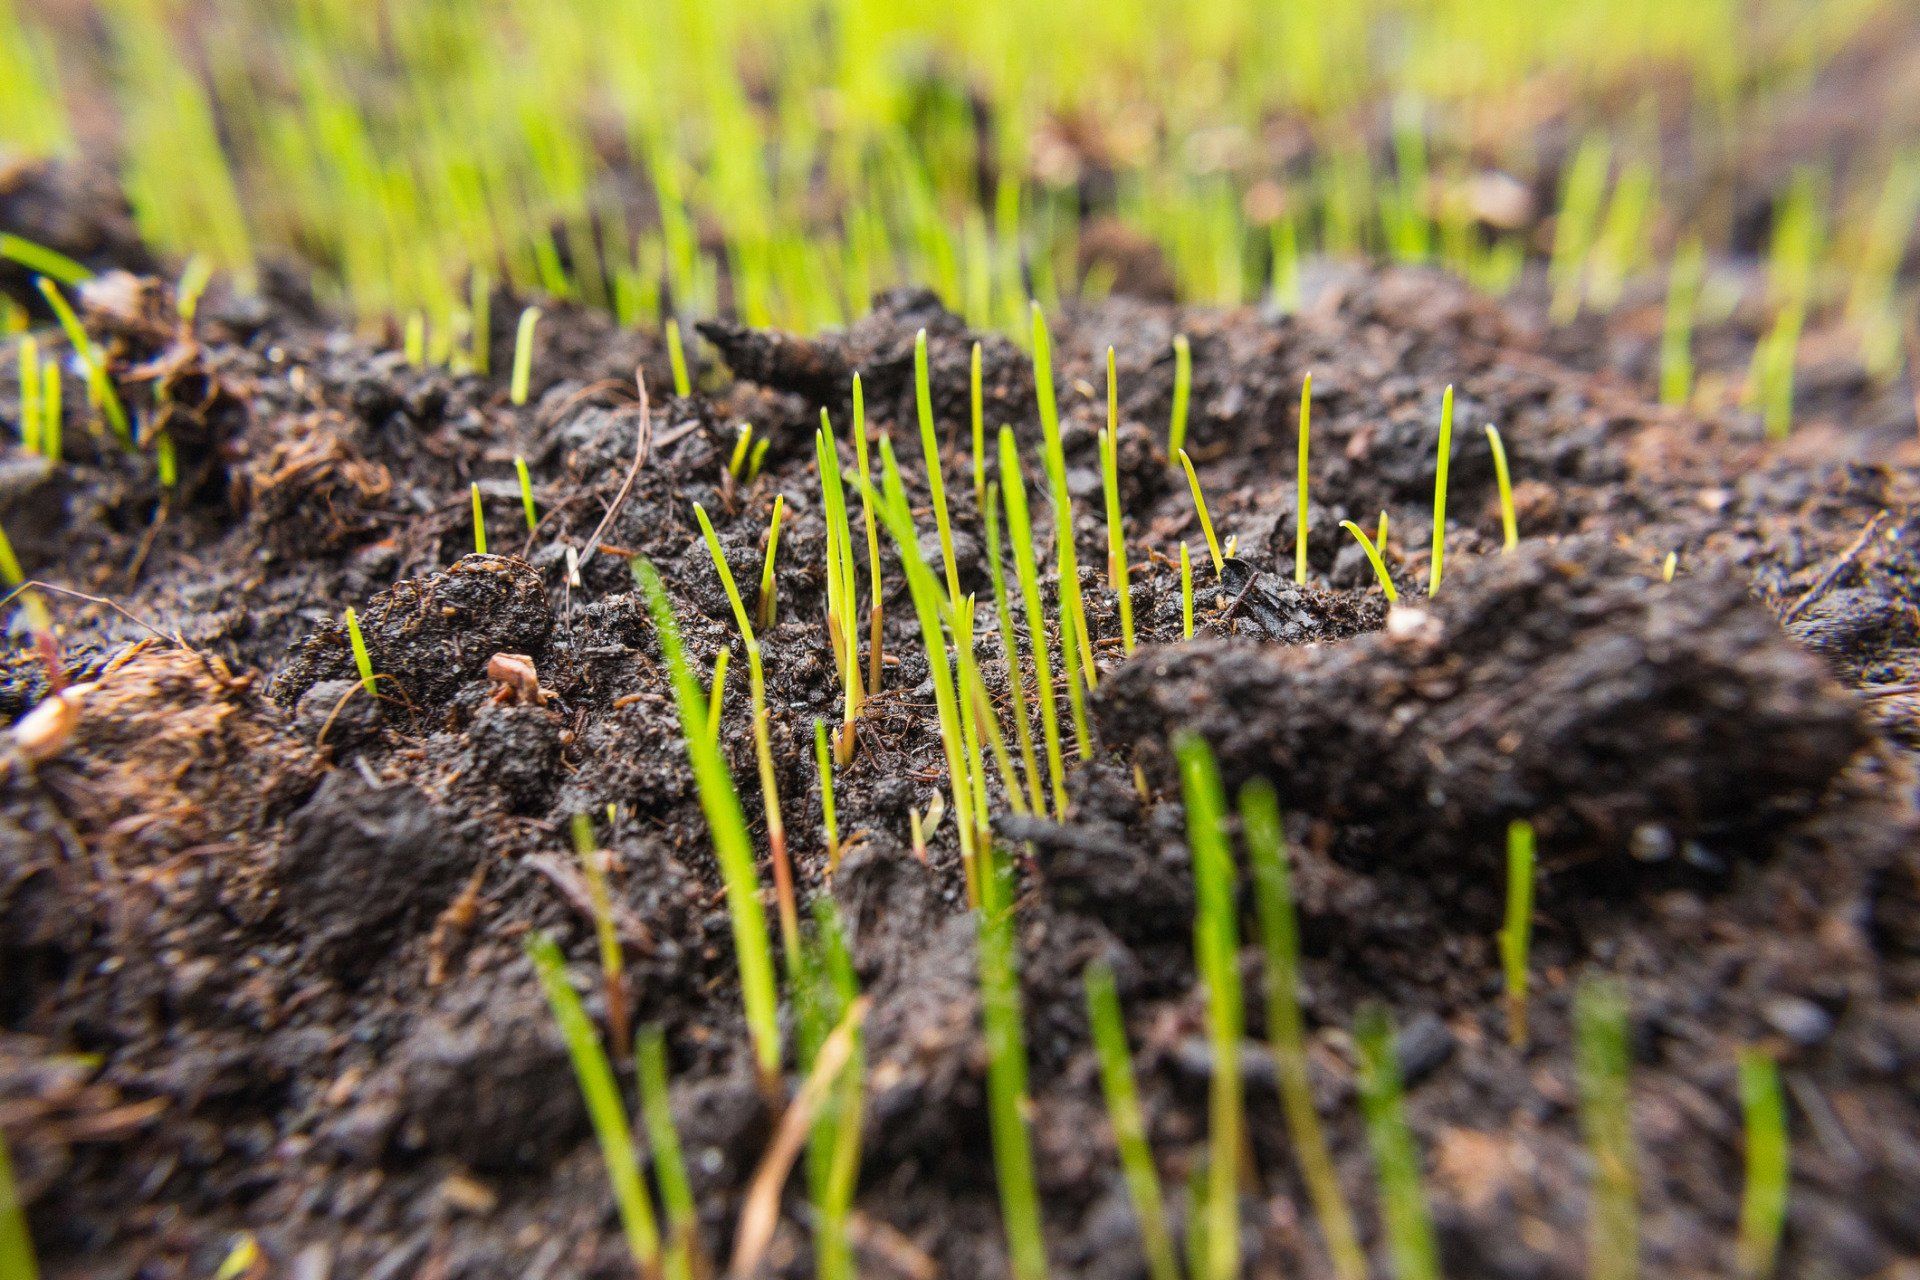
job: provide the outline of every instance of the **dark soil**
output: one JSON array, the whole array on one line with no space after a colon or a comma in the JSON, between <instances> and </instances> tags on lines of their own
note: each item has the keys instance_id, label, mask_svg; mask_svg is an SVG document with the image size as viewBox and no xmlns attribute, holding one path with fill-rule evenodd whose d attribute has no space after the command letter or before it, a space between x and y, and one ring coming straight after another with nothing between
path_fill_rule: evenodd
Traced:
<instances>
[{"instance_id":1,"label":"dark soil","mask_svg":"<svg viewBox=\"0 0 1920 1280\"><path fill-rule=\"evenodd\" d=\"M295 300L209 300L192 334L170 319L164 285L112 276L87 311L136 401L167 385L183 479L164 493L149 460L71 426L69 466L6 455L0 516L32 574L114 604L56 596L72 732L33 763L15 744L0 785L0 1108L44 1269L55 1277L208 1276L248 1230L281 1275L571 1278L630 1273L583 1108L522 946L533 929L558 937L601 1018L588 893L567 851L567 818L593 813L609 848L634 1021L662 1023L709 1254L720 1258L774 1119L751 1076L727 919L658 650L625 558L658 564L701 670L734 646L722 737L750 814L759 814L743 656L691 509L711 512L736 577L755 581L771 502L785 495L777 625L763 637L778 780L802 894L838 902L868 994L869 1105L857 1226L863 1275L1003 1275L972 940L950 820L916 861L906 818L944 783L930 688L897 565L887 564L889 670L836 785L842 831L860 839L828 878L811 752L813 718L836 716L811 432L824 405L845 432L849 375L863 373L869 419L913 463L911 340L926 327L962 578L997 636L964 450L969 333L925 294L894 293L848 333L813 339L705 325L725 365L679 399L654 341L564 309L542 322L534 401L516 410L497 381L421 369L315 322ZM1650 406L1644 366L1558 358L1528 297L1503 307L1431 274L1325 270L1304 313L1212 312L1120 297L1056 319L1057 374L1083 565L1105 564L1095 446L1109 343L1122 386L1119 457L1143 650L1128 661L1103 573L1085 578L1102 664L1096 761L1075 770L1068 822L1006 819L1003 835L1027 845L1019 917L1039 1173L1057 1272L1116 1279L1144 1273L1088 1046L1080 973L1096 957L1120 974L1153 1142L1172 1186L1204 1151L1209 1055L1190 949L1192 887L1167 738L1192 726L1216 744L1230 779L1270 776L1290 809L1315 1081L1345 1186L1380 1249L1348 1027L1366 999L1392 1007L1449 1275L1584 1276L1587 1163L1575 1115L1569 993L1584 972L1617 974L1632 995L1635 1115L1649 1274L1730 1273L1742 1167L1734 1052L1760 1042L1782 1058L1795 1137L1788 1274L1892 1276L1920 1254L1920 857L1914 814L1920 580L1911 439L1858 419L1881 392L1827 398L1780 447L1739 412L1704 419ZM1247 1053L1255 1179L1243 1211L1253 1275L1329 1275L1280 1119L1267 1057ZM1533 1046L1506 1045L1494 938L1504 888L1501 831L1517 815L1542 830ZM1192 335L1194 460L1234 559L1216 584L1166 439L1175 331ZM985 337L988 419L1037 442L1030 366L1014 346ZM1440 391L1457 392L1445 582L1424 597ZM1292 583L1294 445L1299 381L1314 373L1310 583ZM1385 511L1403 607L1391 613L1340 521ZM49 692L49 670L23 636L0 675L0 708L15 719ZM1523 543L1502 550L1485 422L1505 433ZM796 1179L768 1269L808 1274L807 1216ZM740 420L773 442L757 482L724 476ZM1194 548L1200 635L1181 644L1175 551ZM524 654L539 675L533 700L488 677L495 654ZM652 393L650 449L593 547L640 444L635 368ZM355 607L381 692L361 690L340 616ZM467 484L479 482L496 555L473 556ZM542 518L527 534L510 460L526 456ZM988 679L1006 691L997 638L981 646Z\"/></svg>"}]
</instances>

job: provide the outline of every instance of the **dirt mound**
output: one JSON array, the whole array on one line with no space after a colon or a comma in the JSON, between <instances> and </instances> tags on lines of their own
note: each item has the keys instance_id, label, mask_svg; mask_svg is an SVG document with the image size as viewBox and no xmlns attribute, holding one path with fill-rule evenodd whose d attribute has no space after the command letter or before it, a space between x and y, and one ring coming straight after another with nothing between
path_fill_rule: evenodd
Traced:
<instances>
[{"instance_id":1,"label":"dirt mound","mask_svg":"<svg viewBox=\"0 0 1920 1280\"><path fill-rule=\"evenodd\" d=\"M1462 856L1466 849L1496 850L1507 820L1526 817L1558 843L1662 860L1684 852L1698 858L1809 807L1868 737L1860 708L1812 657L1792 643L1739 579L1710 567L1672 584L1602 543L1533 543L1450 576L1433 599L1401 600L1380 632L1337 646L1249 650L1213 645L1145 653L1104 680L1096 702L1102 735L1171 778L1166 741L1180 729L1198 730L1214 744L1230 780L1269 777L1289 807L1367 829L1371 857Z\"/></svg>"}]
</instances>

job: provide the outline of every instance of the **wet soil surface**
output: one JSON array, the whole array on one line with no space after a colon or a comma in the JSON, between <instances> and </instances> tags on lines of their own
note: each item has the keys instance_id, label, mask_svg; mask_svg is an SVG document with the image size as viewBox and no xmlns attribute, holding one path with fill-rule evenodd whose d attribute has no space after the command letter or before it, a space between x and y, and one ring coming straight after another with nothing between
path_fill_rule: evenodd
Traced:
<instances>
[{"instance_id":1,"label":"wet soil surface","mask_svg":"<svg viewBox=\"0 0 1920 1280\"><path fill-rule=\"evenodd\" d=\"M848 333L809 339L709 324L699 392L675 398L663 348L566 309L541 323L531 402L514 408L500 379L448 375L316 323L294 299L209 299L189 332L157 283L119 276L90 292L88 314L133 402L166 414L181 482L162 491L149 457L72 427L66 467L5 455L0 515L30 573L90 597L55 596L70 717L49 737L10 736L0 806L0 1106L44 1269L54 1277L208 1276L249 1230L280 1275L560 1277L629 1275L597 1149L523 944L550 931L601 1020L589 895L566 846L569 816L590 812L613 856L614 918L630 965L630 1020L662 1024L709 1255L721 1258L774 1119L752 1081L724 901L653 629L631 584L630 555L660 566L700 671L733 652L721 737L763 850L741 643L692 514L707 508L737 580L756 582L771 503L784 496L776 624L763 634L776 773L802 896L837 902L868 994L868 1108L856 1226L862 1275L1003 1275L972 940L951 819L915 858L907 821L944 783L932 692L896 558L885 552L888 666L836 788L847 859L827 875L811 722L837 716L812 431L824 406L846 442L849 376L862 372L870 429L893 434L921 499L911 380L912 335L926 327L962 587L980 595L983 667L1002 700L1009 690L966 453L969 332L925 294L892 294ZM1730 1273L1742 1171L1735 1051L1761 1043L1783 1062L1795 1148L1785 1268L1793 1275L1886 1276L1920 1254L1920 852L1914 816L1920 577L1912 450L1843 397L1776 446L1744 414L1696 417L1650 406L1643 376L1554 351L1530 303L1495 304L1426 273L1324 271L1299 315L1202 311L1119 297L1056 318L1057 377L1082 566L1106 563L1096 446L1108 345L1120 372L1119 469L1142 648L1128 659L1104 573L1084 573L1101 667L1093 759L1073 770L1066 821L1004 819L1021 852L1020 935L1037 1159L1053 1265L1064 1276L1144 1274L1088 1042L1080 975L1098 957L1119 974L1152 1141L1173 1189L1204 1152L1210 1059L1190 948L1192 887L1168 737L1194 727L1215 743L1229 778L1270 777L1289 807L1315 1086L1344 1182L1384 1268L1348 1027L1365 1000L1392 1008L1449 1275L1584 1276L1588 1163L1576 1118L1569 996L1583 973L1616 974L1630 991L1646 1270L1663 1275ZM1253 1275L1330 1275L1284 1133L1267 1056L1247 1051L1253 1180L1242 1212ZM1496 949L1506 821L1521 815L1541 828L1532 1045L1507 1046ZM1193 343L1192 454L1231 558L1216 579L1166 439L1176 331ZM1031 365L1010 343L983 337L987 425L1012 424L1038 476ZM1457 393L1444 580L1427 598L1439 404L1449 382ZM1292 581L1299 382L1314 373L1308 583ZM15 720L50 692L46 660L21 636L0 673L0 709ZM1513 466L1521 545L1504 555L1485 422L1499 424ZM1371 528L1383 509L1401 606L1390 612L1343 519ZM796 1179L766 1269L809 1274L808 1218ZM771 444L752 483L727 476L739 422ZM1196 638L1182 642L1176 548L1196 562ZM354 607L380 692L361 690L342 614ZM494 555L473 554L468 484L480 485ZM527 459L540 519L526 530L513 456Z\"/></svg>"}]
</instances>

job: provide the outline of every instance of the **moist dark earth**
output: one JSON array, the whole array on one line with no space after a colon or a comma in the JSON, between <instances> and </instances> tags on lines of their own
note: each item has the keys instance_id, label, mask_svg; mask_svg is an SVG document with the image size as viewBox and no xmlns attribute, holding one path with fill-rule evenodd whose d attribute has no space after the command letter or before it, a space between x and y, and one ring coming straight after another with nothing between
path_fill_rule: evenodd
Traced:
<instances>
[{"instance_id":1,"label":"moist dark earth","mask_svg":"<svg viewBox=\"0 0 1920 1280\"><path fill-rule=\"evenodd\" d=\"M722 740L764 856L743 651L692 511L711 513L736 579L756 582L772 501L784 495L776 625L762 635L778 782L802 896L838 903L867 993L868 1112L854 1231L862 1275L1004 1275L970 920L951 820L914 856L907 817L945 785L931 686L895 552L884 550L887 671L835 786L847 858L828 875L811 734L840 704L824 621L824 533L811 433L824 406L846 444L851 374L863 374L870 430L893 435L931 538L913 416L912 338L926 328L962 587L980 595L981 662L1004 707L1009 689L966 454L968 351L983 341L987 426L1013 425L1035 480L1039 437L1028 357L911 291L884 295L852 330L811 338L706 324L696 394L677 398L659 342L561 307L539 327L533 399L513 408L503 381L428 369L327 323L283 280L258 300L211 295L189 331L159 279L116 274L88 292L86 314L132 404L166 409L181 481L162 491L151 460L69 421L66 466L6 452L0 519L45 595L62 629L56 670L20 630L0 676L0 708L14 721L63 681L77 715L52 744L10 736L0 800L0 1109L43 1269L54 1277L209 1276L250 1231L277 1275L572 1278L631 1274L581 1100L523 947L534 930L554 935L603 1027L589 895L566 843L569 817L588 812L613 855L614 919L630 965L630 1021L662 1025L709 1257L721 1258L775 1119L753 1080L721 887L654 633L627 566L639 554L660 567L702 676L732 646ZM1151 1136L1173 1199L1204 1151L1210 1054L1191 952L1192 882L1168 739L1191 727L1214 743L1228 781L1269 777L1288 808L1315 1092L1377 1267L1386 1265L1348 1029L1367 1000L1391 1008L1448 1275L1584 1276L1590 1161L1579 1136L1569 1004L1583 974L1613 974L1628 990L1646 1272L1731 1274L1742 1173L1736 1051L1760 1044L1782 1062L1794 1147L1786 1274L1888 1277L1920 1264L1920 854L1915 838L1920 575L1912 429L1896 392L1828 386L1785 444L1765 443L1751 415L1655 408L1644 316L1586 322L1593 345L1545 329L1537 280L1499 304L1427 272L1324 266L1299 313L1197 310L1119 296L1053 318L1070 486L1100 671L1093 759L1074 768L1065 823L1011 819L1038 1173L1054 1270L1116 1280L1145 1273L1088 1042L1081 973L1098 958L1118 973ZM1271 1059L1253 1042L1245 1052L1254 1178L1242 1208L1250 1275L1331 1275L1282 1125ZM1531 1045L1507 1045L1496 949L1509 819L1535 820L1541 843ZM1120 373L1119 469L1141 650L1127 657L1106 575L1096 448L1107 346ZM1177 331L1193 341L1192 456L1232 558L1216 581L1166 436ZM1292 582L1294 447L1301 376L1314 374L1308 584ZM1440 396L1457 391L1444 581L1426 597ZM803 1179L794 1180L765 1271L811 1274ZM1384 508L1400 607L1390 612L1343 518L1371 527ZM1486 422L1505 434L1522 541L1503 555ZM751 484L725 474L740 421L772 444ZM1176 558L1184 539L1196 561L1196 636L1182 643ZM341 615L357 610L382 693L361 692ZM541 698L488 678L495 654L530 658ZM509 365L516 299L496 298L493 369ZM494 555L473 554L468 483L480 484ZM528 534L511 461L526 457L541 518ZM1755 336L1733 324L1701 339L1745 354Z\"/></svg>"}]
</instances>

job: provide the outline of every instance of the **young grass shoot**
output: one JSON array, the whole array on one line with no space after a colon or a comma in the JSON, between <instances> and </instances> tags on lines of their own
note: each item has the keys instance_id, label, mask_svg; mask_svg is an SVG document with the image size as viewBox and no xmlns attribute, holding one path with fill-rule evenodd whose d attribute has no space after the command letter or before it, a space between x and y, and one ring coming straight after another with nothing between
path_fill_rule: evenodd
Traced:
<instances>
[{"instance_id":1,"label":"young grass shoot","mask_svg":"<svg viewBox=\"0 0 1920 1280\"><path fill-rule=\"evenodd\" d=\"M1266 1018L1282 1107L1302 1177L1317 1216L1336 1275L1342 1280L1365 1280L1365 1259L1313 1099L1299 989L1299 934L1283 825L1277 798L1270 783L1255 779L1242 787L1238 798L1241 825L1253 878L1256 906L1265 958Z\"/></svg>"},{"instance_id":2,"label":"young grass shoot","mask_svg":"<svg viewBox=\"0 0 1920 1280\"><path fill-rule=\"evenodd\" d=\"M1436 595L1442 576L1446 530L1446 505L1449 469L1452 445L1453 409L1453 388L1450 383L1444 390L1437 453L1431 550L1430 572L1427 595Z\"/></svg>"},{"instance_id":3,"label":"young grass shoot","mask_svg":"<svg viewBox=\"0 0 1920 1280\"><path fill-rule=\"evenodd\" d=\"M1234 865L1225 826L1225 801L1213 754L1203 738L1185 731L1173 743L1179 770L1196 887L1195 961L1205 990L1212 1069L1210 1079L1208 1177L1202 1214L1207 1243L1205 1272L1192 1280L1234 1280L1240 1269L1239 1228L1239 1167L1245 1132L1240 1060L1243 1020L1242 995L1237 962L1238 932Z\"/></svg>"},{"instance_id":4,"label":"young grass shoot","mask_svg":"<svg viewBox=\"0 0 1920 1280\"><path fill-rule=\"evenodd\" d=\"M1623 991L1610 980L1589 978L1576 990L1574 1006L1575 1040L1581 1124L1592 1163L1589 1220L1589 1276L1596 1280L1634 1280L1639 1274L1638 1180L1632 1127L1629 1076L1628 1006Z\"/></svg>"},{"instance_id":5,"label":"young grass shoot","mask_svg":"<svg viewBox=\"0 0 1920 1280\"><path fill-rule=\"evenodd\" d=\"M1353 1034L1360 1058L1359 1091L1379 1187L1384 1229L1395 1280L1440 1280L1438 1245L1422 1185L1420 1157L1405 1117L1401 1074L1394 1031L1387 1011L1379 1005L1369 1005L1362 1009Z\"/></svg>"},{"instance_id":6,"label":"young grass shoot","mask_svg":"<svg viewBox=\"0 0 1920 1280\"><path fill-rule=\"evenodd\" d=\"M1181 1273L1166 1220L1162 1192L1139 1103L1134 1072L1112 969L1100 960L1086 968L1085 987L1092 1037L1099 1063L1102 1087L1123 1173L1136 1218L1151 1280L1180 1280Z\"/></svg>"},{"instance_id":7,"label":"young grass shoot","mask_svg":"<svg viewBox=\"0 0 1920 1280\"><path fill-rule=\"evenodd\" d=\"M1528 1043L1528 1015L1529 962L1535 882L1535 835L1532 823L1517 819L1509 824L1507 840L1507 881L1505 919L1497 940L1502 963L1509 1043L1523 1049Z\"/></svg>"},{"instance_id":8,"label":"young grass shoot","mask_svg":"<svg viewBox=\"0 0 1920 1280\"><path fill-rule=\"evenodd\" d=\"M632 561L633 575L645 596L673 686L684 741L720 865L733 932L747 1022L762 1087L770 1096L777 1090L781 1058L775 973L760 896L760 883L745 818L723 756L706 729L706 705L687 659L672 608L656 569L644 559Z\"/></svg>"}]
</instances>

